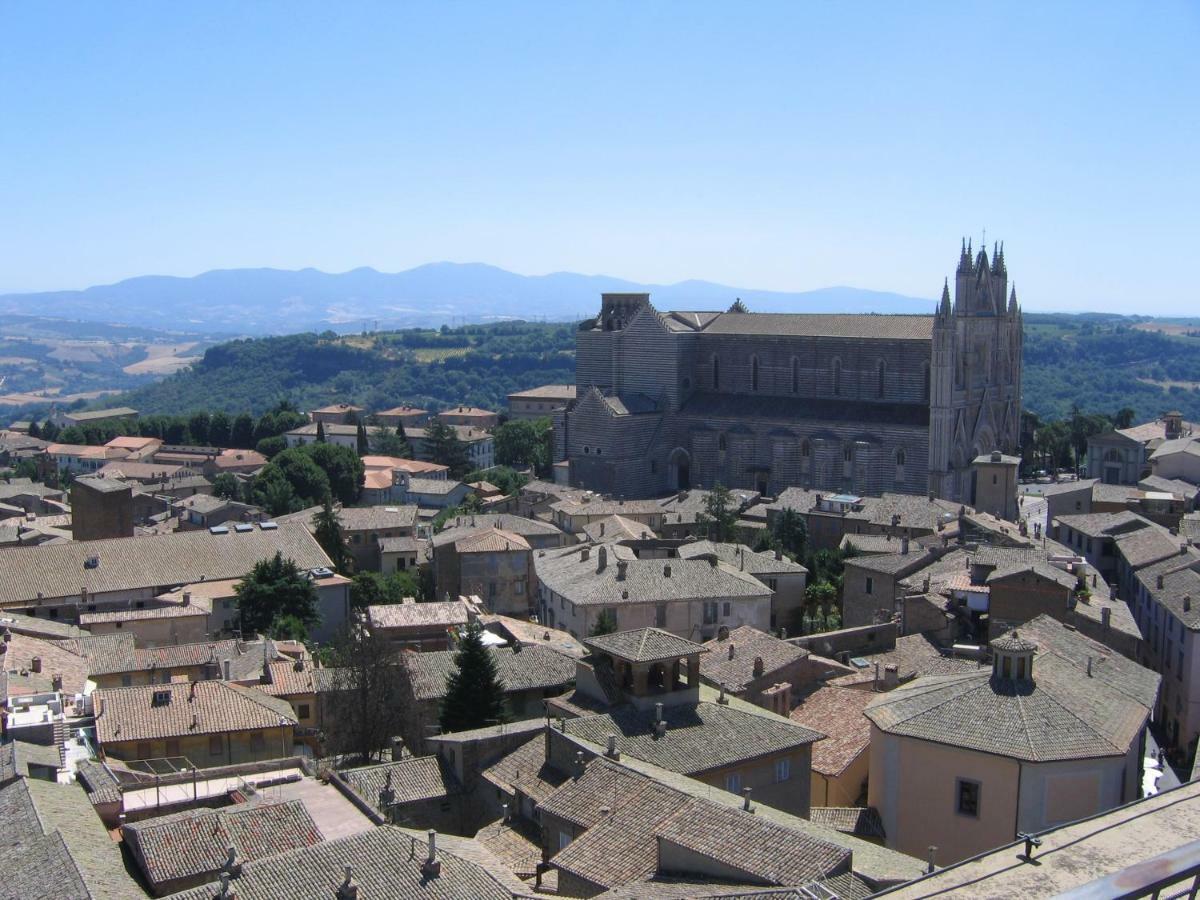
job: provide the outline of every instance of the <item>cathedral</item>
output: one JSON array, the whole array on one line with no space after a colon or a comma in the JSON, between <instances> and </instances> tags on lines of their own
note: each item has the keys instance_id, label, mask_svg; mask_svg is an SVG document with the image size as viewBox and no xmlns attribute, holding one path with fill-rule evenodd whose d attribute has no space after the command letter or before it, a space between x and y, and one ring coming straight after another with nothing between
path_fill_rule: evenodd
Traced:
<instances>
[{"instance_id":1,"label":"cathedral","mask_svg":"<svg viewBox=\"0 0 1200 900\"><path fill-rule=\"evenodd\" d=\"M1009 290L1003 247L995 246L992 258L964 242L955 277L953 300L948 278L934 315L757 314L737 302L726 312L663 312L654 308L647 294L603 294L600 315L582 324L577 335L577 398L555 417L558 458L568 460L571 484L616 497L649 497L718 483L774 495L790 486L869 496L887 491L922 494L968 503L973 499L972 459L991 452L1016 453L1019 437L1023 323L1014 288Z\"/></svg>"}]
</instances>

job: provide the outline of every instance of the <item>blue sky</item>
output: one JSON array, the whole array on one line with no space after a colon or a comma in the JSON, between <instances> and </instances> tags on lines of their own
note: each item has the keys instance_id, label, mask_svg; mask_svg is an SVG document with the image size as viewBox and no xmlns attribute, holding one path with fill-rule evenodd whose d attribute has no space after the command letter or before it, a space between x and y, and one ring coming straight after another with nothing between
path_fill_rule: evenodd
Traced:
<instances>
[{"instance_id":1,"label":"blue sky","mask_svg":"<svg viewBox=\"0 0 1200 900\"><path fill-rule=\"evenodd\" d=\"M6 3L0 6L0 292L81 287L141 274L179 274L242 266L403 269L435 260L482 261L531 275L565 269L662 283L697 277L745 287L798 290L843 284L933 297L955 264L962 234L1005 240L1011 275L1027 308L1198 313L1200 304L1190 264L1200 240L1200 4L976 3L939 4L677 3Z\"/></svg>"}]
</instances>

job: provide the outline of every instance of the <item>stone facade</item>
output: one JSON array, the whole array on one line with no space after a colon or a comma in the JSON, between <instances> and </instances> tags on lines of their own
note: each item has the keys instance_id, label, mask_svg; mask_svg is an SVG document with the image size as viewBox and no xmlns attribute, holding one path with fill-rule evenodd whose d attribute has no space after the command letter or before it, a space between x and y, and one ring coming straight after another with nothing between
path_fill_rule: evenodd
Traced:
<instances>
[{"instance_id":1,"label":"stone facade","mask_svg":"<svg viewBox=\"0 0 1200 900\"><path fill-rule=\"evenodd\" d=\"M648 496L717 483L774 494L791 485L867 494L935 492L938 496L964 502L972 501L972 459L995 450L1015 452L1019 438L1022 347L1020 311L1013 290L1006 305L1007 275L1002 249L990 263L983 249L974 257L964 244L958 267L953 305L948 282L934 316L753 314L737 304L727 313L658 312L646 294L604 294L600 316L583 324L577 336L577 399L555 415L557 455L569 460L571 484L622 497Z\"/></svg>"}]
</instances>

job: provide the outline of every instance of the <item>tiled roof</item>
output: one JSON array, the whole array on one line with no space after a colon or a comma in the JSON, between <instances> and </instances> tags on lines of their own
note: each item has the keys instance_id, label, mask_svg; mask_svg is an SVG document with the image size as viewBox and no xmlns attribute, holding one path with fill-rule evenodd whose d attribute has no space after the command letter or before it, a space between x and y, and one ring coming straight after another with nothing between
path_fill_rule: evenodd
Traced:
<instances>
[{"instance_id":1,"label":"tiled roof","mask_svg":"<svg viewBox=\"0 0 1200 900\"><path fill-rule=\"evenodd\" d=\"M253 686L259 691L275 696L298 696L316 693L316 673L320 671L314 667L310 661L296 660L281 660L269 664L267 668L266 679Z\"/></svg>"},{"instance_id":2,"label":"tiled roof","mask_svg":"<svg viewBox=\"0 0 1200 900\"><path fill-rule=\"evenodd\" d=\"M598 567L599 548L590 548L588 558L583 560L581 548L575 547L550 550L535 557L535 566L540 582L577 605L618 605L622 603L666 602L689 599L769 597L770 591L753 576L720 562L715 566L702 559L625 559L623 567L617 562L623 558L618 551L627 549L607 547L609 561L603 570ZM622 567L625 572L624 579L620 577Z\"/></svg>"},{"instance_id":3,"label":"tiled roof","mask_svg":"<svg viewBox=\"0 0 1200 900\"><path fill-rule=\"evenodd\" d=\"M718 315L703 328L705 333L716 334L831 337L865 339L931 340L934 317L923 315L837 314L770 313L739 313L728 312Z\"/></svg>"},{"instance_id":4,"label":"tiled roof","mask_svg":"<svg viewBox=\"0 0 1200 900\"><path fill-rule=\"evenodd\" d=\"M87 627L98 624L139 621L169 618L207 617L211 612L211 603L204 598L193 598L188 605L177 602L139 609L135 608L89 613L80 613L79 620L81 626Z\"/></svg>"},{"instance_id":5,"label":"tiled roof","mask_svg":"<svg viewBox=\"0 0 1200 900\"><path fill-rule=\"evenodd\" d=\"M813 838L802 839L791 829L758 819L751 828L744 812L714 805L701 810L686 810L671 817L656 830L658 840L685 848L752 878L762 878L777 885L800 885L827 875L849 870L851 853L840 846Z\"/></svg>"},{"instance_id":6,"label":"tiled roof","mask_svg":"<svg viewBox=\"0 0 1200 900\"><path fill-rule=\"evenodd\" d=\"M744 545L733 543L722 543L703 540L682 545L678 551L681 558L693 558L704 555L714 555L719 559L740 570L752 575L802 574L808 571L805 567L783 556L777 559L775 554L770 552L756 552Z\"/></svg>"},{"instance_id":7,"label":"tiled roof","mask_svg":"<svg viewBox=\"0 0 1200 900\"><path fill-rule=\"evenodd\" d=\"M503 790L514 793L521 792L536 803L540 803L552 794L566 779L565 775L546 761L543 734L537 733L532 738L494 762L480 774L485 780Z\"/></svg>"},{"instance_id":8,"label":"tiled roof","mask_svg":"<svg viewBox=\"0 0 1200 900\"><path fill-rule=\"evenodd\" d=\"M460 792L461 788L453 773L439 755L405 759L381 764L341 770L338 774L355 793L372 807L383 809L380 805L381 792L390 787L394 794L393 803L401 804L447 796Z\"/></svg>"},{"instance_id":9,"label":"tiled roof","mask_svg":"<svg viewBox=\"0 0 1200 900\"><path fill-rule=\"evenodd\" d=\"M619 515L613 515L590 523L583 527L583 531L590 541L597 543L607 541L638 540L655 537L654 532L646 525Z\"/></svg>"},{"instance_id":10,"label":"tiled roof","mask_svg":"<svg viewBox=\"0 0 1200 900\"><path fill-rule=\"evenodd\" d=\"M22 687L14 693L21 694L52 690L53 675L62 675L62 691L69 695L83 693L88 673L87 659L59 641L49 641L17 633L10 633L8 641L2 645L5 651L0 657L0 666L5 672L16 673L28 672L28 678L22 678ZM33 659L40 661L40 673L33 673Z\"/></svg>"},{"instance_id":11,"label":"tiled roof","mask_svg":"<svg viewBox=\"0 0 1200 900\"><path fill-rule=\"evenodd\" d=\"M87 792L88 800L95 805L99 805L119 802L121 798L118 780L104 763L97 760L85 760L79 763L76 773L77 779Z\"/></svg>"},{"instance_id":12,"label":"tiled roof","mask_svg":"<svg viewBox=\"0 0 1200 900\"><path fill-rule=\"evenodd\" d=\"M518 652L508 647L488 649L496 664L498 676L506 693L543 688L560 687L574 680L576 667L575 661L549 648L541 646L525 646ZM448 650L404 654L403 661L409 674L414 697L419 701L435 700L445 696L447 677L457 669L455 658L457 651Z\"/></svg>"},{"instance_id":13,"label":"tiled roof","mask_svg":"<svg viewBox=\"0 0 1200 900\"><path fill-rule=\"evenodd\" d=\"M415 833L387 825L246 864L235 883L238 900L296 900L300 898L335 898L349 866L361 900L437 900L511 900L522 884L487 869L483 864L464 857L458 847L472 842L439 836L438 857L442 865L436 878L427 878L421 870L427 847ZM216 883L175 894L173 900L213 900L219 895ZM482 850L478 856L492 858ZM455 844L455 850L448 849L447 844Z\"/></svg>"},{"instance_id":14,"label":"tiled roof","mask_svg":"<svg viewBox=\"0 0 1200 900\"><path fill-rule=\"evenodd\" d=\"M877 810L867 807L812 807L810 817L810 821L846 834L851 834L862 837L883 839L885 836Z\"/></svg>"},{"instance_id":15,"label":"tiled roof","mask_svg":"<svg viewBox=\"0 0 1200 900\"><path fill-rule=\"evenodd\" d=\"M74 900L143 900L145 893L126 872L119 847L109 837L81 787L77 785L60 785L36 779L18 779L0 790L0 822L4 822L4 840L0 842L0 890L5 897Z\"/></svg>"},{"instance_id":16,"label":"tiled roof","mask_svg":"<svg viewBox=\"0 0 1200 900\"><path fill-rule=\"evenodd\" d=\"M1136 569L1178 554L1181 543L1186 543L1186 539L1169 533L1166 529L1156 526L1139 529L1133 532L1118 536L1115 541L1118 554L1123 557L1130 567Z\"/></svg>"},{"instance_id":17,"label":"tiled roof","mask_svg":"<svg viewBox=\"0 0 1200 900\"><path fill-rule=\"evenodd\" d=\"M668 729L662 738L656 736L654 711L642 712L627 706L617 708L608 713L565 720L567 733L604 747L610 734L616 734L618 751L674 772L693 775L764 756L793 750L820 740L821 734L776 716L702 701L694 706L666 706L662 713Z\"/></svg>"},{"instance_id":18,"label":"tiled roof","mask_svg":"<svg viewBox=\"0 0 1200 900\"><path fill-rule=\"evenodd\" d=\"M550 384L508 394L510 400L514 398L523 399L574 399L576 395L576 385L568 385Z\"/></svg>"},{"instance_id":19,"label":"tiled roof","mask_svg":"<svg viewBox=\"0 0 1200 900\"><path fill-rule=\"evenodd\" d=\"M1155 572L1139 578L1155 601L1166 609L1189 630L1200 630L1200 573L1185 564L1197 565L1190 557L1178 556L1163 562L1163 584L1159 589Z\"/></svg>"},{"instance_id":20,"label":"tiled roof","mask_svg":"<svg viewBox=\"0 0 1200 900\"><path fill-rule=\"evenodd\" d=\"M234 847L238 863L249 862L320 842L324 838L301 800L283 803L258 803L222 809L197 809L127 824L122 827L122 835L148 881L155 886L179 879L214 875L222 869L228 859L228 848Z\"/></svg>"},{"instance_id":21,"label":"tiled roof","mask_svg":"<svg viewBox=\"0 0 1200 900\"><path fill-rule=\"evenodd\" d=\"M408 494L444 496L451 493L460 487L462 483L456 480L441 478L433 478L411 477L408 482Z\"/></svg>"},{"instance_id":22,"label":"tiled roof","mask_svg":"<svg viewBox=\"0 0 1200 900\"><path fill-rule=\"evenodd\" d=\"M705 646L680 637L661 629L648 627L587 638L583 641L584 645L592 650L611 655L633 662L653 662L674 659L688 655L706 653Z\"/></svg>"},{"instance_id":23,"label":"tiled roof","mask_svg":"<svg viewBox=\"0 0 1200 900\"><path fill-rule=\"evenodd\" d=\"M135 639L130 632L101 635L87 635L61 641L63 647L86 658L89 673L103 673L129 671L133 670L132 662L135 657Z\"/></svg>"},{"instance_id":24,"label":"tiled roof","mask_svg":"<svg viewBox=\"0 0 1200 900\"><path fill-rule=\"evenodd\" d=\"M1055 522L1070 528L1079 533L1091 537L1107 537L1141 528L1152 527L1154 523L1131 511L1127 510L1113 513L1089 513L1056 516Z\"/></svg>"},{"instance_id":25,"label":"tiled roof","mask_svg":"<svg viewBox=\"0 0 1200 900\"><path fill-rule=\"evenodd\" d=\"M289 704L259 691L223 681L201 681L96 690L95 697L104 705L96 721L96 734L100 744L274 728L296 724L297 719ZM166 691L170 702L154 705L154 695Z\"/></svg>"},{"instance_id":26,"label":"tiled roof","mask_svg":"<svg viewBox=\"0 0 1200 900\"><path fill-rule=\"evenodd\" d=\"M595 517L617 515L629 516L638 515L656 515L662 512L658 500L616 500L594 499L583 502L579 502L573 499L563 499L551 505L552 510L571 516L582 516Z\"/></svg>"},{"instance_id":27,"label":"tiled roof","mask_svg":"<svg viewBox=\"0 0 1200 900\"><path fill-rule=\"evenodd\" d=\"M326 555L304 526L282 525L277 529L215 535L205 530L146 536L12 548L4 551L7 577L0 579L0 604L21 604L37 597L39 590L46 598L77 597L84 588L91 595L207 580L244 577L256 563L280 553L303 569L332 565ZM90 568L85 565L92 556L99 559L98 565Z\"/></svg>"},{"instance_id":28,"label":"tiled roof","mask_svg":"<svg viewBox=\"0 0 1200 900\"><path fill-rule=\"evenodd\" d=\"M808 656L808 651L750 626L741 626L729 632L727 639L713 639L704 644L711 651L700 658L700 673L702 678L713 685L722 685L737 694L758 678L770 679L772 674ZM763 673L757 677L754 673L756 659L763 660ZM730 646L734 655L730 658Z\"/></svg>"},{"instance_id":29,"label":"tiled roof","mask_svg":"<svg viewBox=\"0 0 1200 900\"><path fill-rule=\"evenodd\" d=\"M17 777L28 777L30 766L58 769L63 764L61 746L36 744L19 740L14 740L5 744L0 744L0 784Z\"/></svg>"},{"instance_id":30,"label":"tiled roof","mask_svg":"<svg viewBox=\"0 0 1200 900\"><path fill-rule=\"evenodd\" d=\"M871 724L862 711L875 696L871 691L825 685L803 696L789 715L792 721L826 735L825 739L814 744L812 759L812 770L829 777L837 777L869 747Z\"/></svg>"},{"instance_id":31,"label":"tiled roof","mask_svg":"<svg viewBox=\"0 0 1200 900\"><path fill-rule=\"evenodd\" d=\"M412 475L421 474L431 475L435 473L443 473L448 471L448 467L441 464L417 460L379 455L369 455L361 458L365 469L381 469L387 471L398 469L405 471Z\"/></svg>"},{"instance_id":32,"label":"tiled roof","mask_svg":"<svg viewBox=\"0 0 1200 900\"><path fill-rule=\"evenodd\" d=\"M487 528L497 528L526 538L546 536L561 536L562 532L556 527L548 523L514 515L502 514L476 514L460 516L446 522L443 530L432 537L434 546L438 547L454 542L463 537Z\"/></svg>"},{"instance_id":33,"label":"tiled roof","mask_svg":"<svg viewBox=\"0 0 1200 900\"><path fill-rule=\"evenodd\" d=\"M970 674L979 671L980 667L976 661L947 655L937 644L923 633L897 637L894 649L874 654L860 654L860 658L868 664L857 672L833 679L830 683L839 686L868 683L874 680L877 666L881 677L887 665L896 665L900 681L928 675ZM822 653L824 649L818 644L813 646L814 652Z\"/></svg>"},{"instance_id":34,"label":"tiled roof","mask_svg":"<svg viewBox=\"0 0 1200 900\"><path fill-rule=\"evenodd\" d=\"M84 632L78 627L70 623L25 615L11 610L0 611L0 633L7 629L14 634L20 633L39 638L54 640L81 636Z\"/></svg>"},{"instance_id":35,"label":"tiled roof","mask_svg":"<svg viewBox=\"0 0 1200 900\"><path fill-rule=\"evenodd\" d=\"M1195 485L1181 479L1167 478L1153 475L1142 478L1137 487L1147 491L1153 491L1168 492L1184 498L1193 498L1200 490L1200 486ZM1200 450L1200 444L1198 444L1198 450Z\"/></svg>"},{"instance_id":36,"label":"tiled roof","mask_svg":"<svg viewBox=\"0 0 1200 900\"><path fill-rule=\"evenodd\" d=\"M1113 654L1109 650L1094 666L1091 678L1078 658L1081 647L1098 654L1101 646L1043 615L1022 628L1034 637L1040 651L1034 660L1032 681L993 678L990 669L967 675L924 678L873 699L865 713L882 731L1024 760L1037 762L1126 755L1150 715L1150 707L1135 699L1142 677L1123 677L1134 664L1125 661L1109 667Z\"/></svg>"},{"instance_id":37,"label":"tiled roof","mask_svg":"<svg viewBox=\"0 0 1200 900\"><path fill-rule=\"evenodd\" d=\"M463 600L377 605L369 606L366 611L371 629L413 629L448 628L458 625L465 625L469 619L469 607Z\"/></svg>"},{"instance_id":38,"label":"tiled roof","mask_svg":"<svg viewBox=\"0 0 1200 900\"><path fill-rule=\"evenodd\" d=\"M530 551L530 544L520 535L493 527L459 539L454 544L456 551L461 554L466 553L485 553Z\"/></svg>"},{"instance_id":39,"label":"tiled roof","mask_svg":"<svg viewBox=\"0 0 1200 900\"><path fill-rule=\"evenodd\" d=\"M412 528L415 524L418 512L417 505L386 505L384 506L358 507L342 507L338 512L338 520L343 529L349 531L370 531L400 528Z\"/></svg>"},{"instance_id":40,"label":"tiled roof","mask_svg":"<svg viewBox=\"0 0 1200 900\"><path fill-rule=\"evenodd\" d=\"M1035 652L1038 646L1033 642L1021 637L1017 629L1013 630L991 641L989 645L994 651L1013 653Z\"/></svg>"}]
</instances>

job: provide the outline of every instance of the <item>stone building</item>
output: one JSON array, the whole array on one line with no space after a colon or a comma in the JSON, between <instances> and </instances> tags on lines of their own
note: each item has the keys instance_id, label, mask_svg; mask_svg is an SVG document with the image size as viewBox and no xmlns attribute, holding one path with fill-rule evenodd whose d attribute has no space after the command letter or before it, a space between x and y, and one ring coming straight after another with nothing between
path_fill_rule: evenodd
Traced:
<instances>
[{"instance_id":1,"label":"stone building","mask_svg":"<svg viewBox=\"0 0 1200 900\"><path fill-rule=\"evenodd\" d=\"M863 494L934 492L938 497L970 503L973 496L971 460L990 451L1015 452L1019 437L1023 323L1014 290L1010 292L1002 248L990 262L984 249L974 256L965 243L958 266L953 304L948 281L934 315L754 314L738 302L727 312L659 312L646 294L604 294L600 315L582 325L577 337L577 399L555 415L557 454L568 460L571 483L604 493L634 498L718 483L775 494L792 485Z\"/></svg>"}]
</instances>

